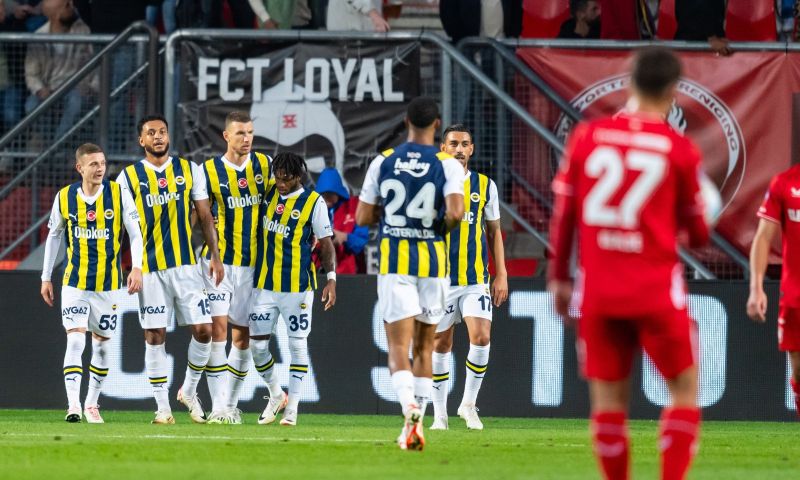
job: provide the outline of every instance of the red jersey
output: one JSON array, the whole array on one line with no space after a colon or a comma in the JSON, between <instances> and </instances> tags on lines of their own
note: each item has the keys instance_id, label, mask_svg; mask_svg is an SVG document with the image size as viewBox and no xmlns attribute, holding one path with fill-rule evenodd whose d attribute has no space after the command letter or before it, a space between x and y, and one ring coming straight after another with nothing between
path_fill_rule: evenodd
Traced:
<instances>
[{"instance_id":1,"label":"red jersey","mask_svg":"<svg viewBox=\"0 0 800 480\"><path fill-rule=\"evenodd\" d=\"M778 223L782 230L782 255L783 263L781 283L781 304L791 307L800 307L800 249L797 245L800 240L800 165L796 165L777 175L772 180L763 203L759 209L758 216L766 220Z\"/></svg>"},{"instance_id":2,"label":"red jersey","mask_svg":"<svg viewBox=\"0 0 800 480\"><path fill-rule=\"evenodd\" d=\"M674 131L663 119L644 114L621 113L612 117L579 124L568 141L559 171L553 182L556 204L550 230L553 253L549 274L550 278L568 280L573 238L577 232L578 272L576 283L576 294L581 310L589 309L623 317L667 309L684 308L685 285L677 251L678 232L687 229L692 245L700 245L707 241L709 233L703 216L704 206L699 187L700 152L689 139Z\"/></svg>"}]
</instances>

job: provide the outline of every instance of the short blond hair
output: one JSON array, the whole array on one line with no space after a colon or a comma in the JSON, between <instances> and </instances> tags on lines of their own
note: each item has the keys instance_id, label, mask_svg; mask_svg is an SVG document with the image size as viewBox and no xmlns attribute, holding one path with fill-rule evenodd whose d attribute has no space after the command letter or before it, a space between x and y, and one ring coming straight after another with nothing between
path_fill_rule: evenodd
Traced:
<instances>
[{"instance_id":1,"label":"short blond hair","mask_svg":"<svg viewBox=\"0 0 800 480\"><path fill-rule=\"evenodd\" d=\"M98 153L104 153L104 150L98 145L91 143L84 143L77 148L75 155L76 161L80 161L81 158L87 155Z\"/></svg>"}]
</instances>

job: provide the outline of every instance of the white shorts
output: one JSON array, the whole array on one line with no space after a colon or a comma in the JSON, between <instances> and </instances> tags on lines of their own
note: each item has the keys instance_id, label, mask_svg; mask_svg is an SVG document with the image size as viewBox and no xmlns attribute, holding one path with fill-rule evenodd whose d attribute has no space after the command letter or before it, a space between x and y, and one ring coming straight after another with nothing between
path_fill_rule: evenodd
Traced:
<instances>
[{"instance_id":1,"label":"white shorts","mask_svg":"<svg viewBox=\"0 0 800 480\"><path fill-rule=\"evenodd\" d=\"M66 330L82 328L90 331L100 336L108 338L114 333L121 319L121 315L118 311L118 305L124 301L128 291L123 289L101 292L81 290L70 286L62 286L61 293L62 323Z\"/></svg>"},{"instance_id":2,"label":"white shorts","mask_svg":"<svg viewBox=\"0 0 800 480\"><path fill-rule=\"evenodd\" d=\"M283 319L287 329L288 337L307 338L311 330L314 291L310 290L303 292L277 292L261 289L254 289L252 300L252 311L249 317L250 336L272 335L279 316Z\"/></svg>"},{"instance_id":3,"label":"white shorts","mask_svg":"<svg viewBox=\"0 0 800 480\"><path fill-rule=\"evenodd\" d=\"M230 323L242 327L248 327L248 318L251 308L250 304L253 287L254 268L250 267L223 265L224 271L224 277L219 286L214 285L214 281L209 275L209 261L203 257L200 262L204 285L207 292L210 306L210 313L212 317L227 316Z\"/></svg>"},{"instance_id":4,"label":"white shorts","mask_svg":"<svg viewBox=\"0 0 800 480\"><path fill-rule=\"evenodd\" d=\"M444 307L447 291L450 283L449 278L429 278L395 274L378 275L377 285L378 291L379 310L384 321L390 323L412 317L423 323L434 325L439 323L444 313Z\"/></svg>"},{"instance_id":5,"label":"white shorts","mask_svg":"<svg viewBox=\"0 0 800 480\"><path fill-rule=\"evenodd\" d=\"M140 312L140 322L143 329L167 328L173 313L178 325L182 326L211 323L210 308L207 294L204 288L201 271L199 265L185 265L154 272L144 273L142 289L139 294Z\"/></svg>"},{"instance_id":6,"label":"white shorts","mask_svg":"<svg viewBox=\"0 0 800 480\"><path fill-rule=\"evenodd\" d=\"M476 317L492 321L492 301L488 284L479 284L478 285L458 286L450 286L447 297L444 316L437 327L436 332L442 332L461 322L464 317Z\"/></svg>"}]
</instances>

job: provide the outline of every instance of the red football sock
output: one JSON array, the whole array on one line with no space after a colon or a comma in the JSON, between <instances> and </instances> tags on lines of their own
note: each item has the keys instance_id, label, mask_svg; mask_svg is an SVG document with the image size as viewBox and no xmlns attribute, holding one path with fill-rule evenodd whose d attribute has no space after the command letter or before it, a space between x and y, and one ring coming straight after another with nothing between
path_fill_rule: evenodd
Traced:
<instances>
[{"instance_id":1,"label":"red football sock","mask_svg":"<svg viewBox=\"0 0 800 480\"><path fill-rule=\"evenodd\" d=\"M790 383L793 391L795 395L795 399L796 413L799 418L800 416L800 384L797 383L793 377L790 377Z\"/></svg>"},{"instance_id":2,"label":"red football sock","mask_svg":"<svg viewBox=\"0 0 800 480\"><path fill-rule=\"evenodd\" d=\"M592 415L591 422L591 428L594 451L604 475L607 480L627 480L629 476L629 437L626 422L626 412L600 412Z\"/></svg>"},{"instance_id":3,"label":"red football sock","mask_svg":"<svg viewBox=\"0 0 800 480\"><path fill-rule=\"evenodd\" d=\"M662 480L680 480L684 479L692 459L697 451L697 445L701 415L699 408L667 408L662 412L659 445L662 457L661 464Z\"/></svg>"}]
</instances>

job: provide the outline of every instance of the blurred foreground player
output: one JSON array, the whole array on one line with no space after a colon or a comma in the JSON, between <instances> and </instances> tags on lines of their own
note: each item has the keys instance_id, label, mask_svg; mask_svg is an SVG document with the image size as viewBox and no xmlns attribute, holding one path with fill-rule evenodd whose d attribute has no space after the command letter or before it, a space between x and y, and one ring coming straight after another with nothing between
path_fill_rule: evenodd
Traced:
<instances>
[{"instance_id":1,"label":"blurred foreground player","mask_svg":"<svg viewBox=\"0 0 800 480\"><path fill-rule=\"evenodd\" d=\"M129 295L140 291L142 283L142 237L138 226L139 216L130 194L117 183L105 179L106 163L104 152L99 146L87 143L80 146L76 152L76 168L83 180L60 190L55 199L48 224L50 231L46 242L42 276L41 294L48 306L53 306L54 297L51 276L62 238L67 239L66 264L61 290L62 322L67 334L67 344L63 370L68 402L67 422L75 423L81 421L80 390L83 369L81 359L85 346L87 329L92 332L92 355L89 368L91 376L83 413L88 423L104 423L99 411L98 402L101 387L108 373L108 341L122 319L117 310L126 293L122 288L121 249L123 224L130 238L133 269L127 279L127 291Z\"/></svg>"},{"instance_id":2,"label":"blurred foreground player","mask_svg":"<svg viewBox=\"0 0 800 480\"><path fill-rule=\"evenodd\" d=\"M464 210L463 167L447 153L441 152L434 144L434 136L440 125L438 105L430 97L417 97L409 103L405 120L409 141L393 149L386 150L371 162L363 184L355 219L359 225L368 225L380 222L379 233L380 254L378 284L379 309L387 336L389 368L393 385L406 421L397 442L401 449L422 450L425 443L422 426L423 406L430 398L432 387L432 352L435 329L443 317L445 301L449 285L444 235L461 222ZM413 353L413 366L409 359L409 347Z\"/></svg>"},{"instance_id":3,"label":"blurred foreground player","mask_svg":"<svg viewBox=\"0 0 800 480\"><path fill-rule=\"evenodd\" d=\"M782 254L783 262L778 315L778 334L779 350L787 353L791 367L790 385L794 393L797 414L800 416L800 275L800 247L798 243L800 239L800 202L795 185L800 184L800 166L796 165L773 177L763 203L758 212L760 219L750 252L750 293L747 303L747 314L752 320L763 323L766 319L767 298L763 288L763 282L771 246L774 238L782 232Z\"/></svg>"},{"instance_id":4,"label":"blurred foreground player","mask_svg":"<svg viewBox=\"0 0 800 480\"><path fill-rule=\"evenodd\" d=\"M661 451L661 479L684 479L697 447L701 411L696 404L698 381L693 344L694 324L687 314L685 276L677 252L678 235L685 231L690 247L706 244L710 234L704 216L705 204L699 183L701 176L700 153L691 141L671 129L665 118L670 109L681 70L679 60L665 48L649 48L636 54L631 81L631 99L626 110L612 117L579 124L570 137L553 188L557 200L550 229L554 256L548 270L548 290L554 295L557 312L565 319L570 319L570 300L579 313L577 347L582 374L589 380L592 440L605 479L629 479L629 437L626 425L631 367L637 348L644 348L666 380L673 403L662 412L659 444ZM574 292L569 270L573 238L577 232L578 266ZM719 194L710 187L711 196Z\"/></svg>"}]
</instances>

